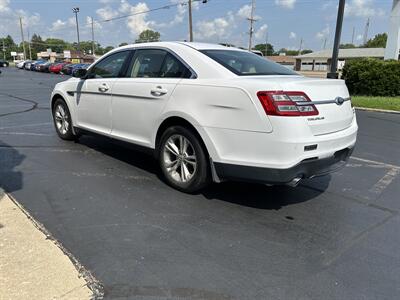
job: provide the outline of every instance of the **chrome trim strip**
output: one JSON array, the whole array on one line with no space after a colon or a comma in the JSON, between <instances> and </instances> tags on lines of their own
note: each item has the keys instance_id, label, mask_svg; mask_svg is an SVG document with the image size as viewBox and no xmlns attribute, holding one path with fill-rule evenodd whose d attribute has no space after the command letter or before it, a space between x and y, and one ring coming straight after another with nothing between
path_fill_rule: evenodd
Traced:
<instances>
[{"instance_id":1,"label":"chrome trim strip","mask_svg":"<svg viewBox=\"0 0 400 300\"><path fill-rule=\"evenodd\" d=\"M326 104L331 104L336 103L336 100L334 99L332 100L328 100L310 101L302 101L296 102L295 101L296 105L301 106L311 105ZM349 96L348 98L344 98L344 102L352 100L351 99Z\"/></svg>"},{"instance_id":2,"label":"chrome trim strip","mask_svg":"<svg viewBox=\"0 0 400 300\"><path fill-rule=\"evenodd\" d=\"M153 100L158 99L162 99L162 97L141 96L124 94L107 93L99 92L81 91L68 91L67 93L71 95L80 94L84 94L101 95L115 97L123 97L139 99L148 99Z\"/></svg>"}]
</instances>

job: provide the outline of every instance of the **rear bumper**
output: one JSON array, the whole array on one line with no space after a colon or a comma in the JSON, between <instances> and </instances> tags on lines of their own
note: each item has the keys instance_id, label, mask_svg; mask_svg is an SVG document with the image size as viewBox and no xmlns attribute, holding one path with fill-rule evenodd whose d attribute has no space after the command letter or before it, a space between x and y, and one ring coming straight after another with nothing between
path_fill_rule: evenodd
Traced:
<instances>
[{"instance_id":1,"label":"rear bumper","mask_svg":"<svg viewBox=\"0 0 400 300\"><path fill-rule=\"evenodd\" d=\"M307 159L292 167L285 169L268 168L249 166L237 165L222 163L214 163L214 167L219 179L226 180L244 181L255 182L270 184L284 184L292 182L295 178L300 178L302 179L325 175L338 170L344 166L352 153L354 148L346 148L335 152L333 156L324 158Z\"/></svg>"}]
</instances>

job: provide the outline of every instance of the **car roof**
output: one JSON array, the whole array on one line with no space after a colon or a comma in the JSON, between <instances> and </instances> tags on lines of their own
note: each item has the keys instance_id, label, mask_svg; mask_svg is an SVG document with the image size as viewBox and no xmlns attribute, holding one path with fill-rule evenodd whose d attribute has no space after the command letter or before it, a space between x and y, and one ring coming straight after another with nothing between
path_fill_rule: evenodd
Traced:
<instances>
[{"instance_id":1,"label":"car roof","mask_svg":"<svg viewBox=\"0 0 400 300\"><path fill-rule=\"evenodd\" d=\"M247 51L242 49L234 47L227 47L222 45L209 43L191 42L171 41L167 41L165 42L153 42L143 43L131 44L124 46L116 48L112 51L120 49L133 49L141 47L167 47L176 46L180 45L189 47L196 50L228 50Z\"/></svg>"}]
</instances>

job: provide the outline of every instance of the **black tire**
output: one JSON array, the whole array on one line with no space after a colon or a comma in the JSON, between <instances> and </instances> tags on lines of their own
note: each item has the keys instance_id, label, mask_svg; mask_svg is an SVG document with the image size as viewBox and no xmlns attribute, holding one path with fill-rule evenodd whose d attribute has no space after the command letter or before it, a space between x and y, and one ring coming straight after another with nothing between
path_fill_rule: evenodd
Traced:
<instances>
[{"instance_id":1,"label":"black tire","mask_svg":"<svg viewBox=\"0 0 400 300\"><path fill-rule=\"evenodd\" d=\"M77 139L73 132L72 122L72 118L71 117L70 112L66 103L63 99L59 98L55 102L52 109L54 126L59 137L64 140L73 140ZM64 117L64 121L68 122L68 126L65 125L67 123L64 123L65 126L62 130L58 124L60 123L58 112L59 106L60 108L61 106L65 113ZM67 126L66 130L64 130L65 128Z\"/></svg>"},{"instance_id":2,"label":"black tire","mask_svg":"<svg viewBox=\"0 0 400 300\"><path fill-rule=\"evenodd\" d=\"M168 184L176 189L186 193L194 193L198 192L208 185L210 181L209 162L208 156L198 134L187 128L182 126L173 126L166 129L161 136L157 154L160 167L165 180ZM180 181L173 177L168 170L167 163L165 159L166 155L175 156L166 149L166 145L170 138L173 138L182 136L189 141L188 150L192 149L195 151L189 156L195 158L196 167L191 178L186 181ZM176 173L179 173L178 170L182 173L182 163L180 159L181 166L177 169ZM184 165L189 167L186 170L192 166L189 163ZM184 158L180 157L183 161Z\"/></svg>"}]
</instances>

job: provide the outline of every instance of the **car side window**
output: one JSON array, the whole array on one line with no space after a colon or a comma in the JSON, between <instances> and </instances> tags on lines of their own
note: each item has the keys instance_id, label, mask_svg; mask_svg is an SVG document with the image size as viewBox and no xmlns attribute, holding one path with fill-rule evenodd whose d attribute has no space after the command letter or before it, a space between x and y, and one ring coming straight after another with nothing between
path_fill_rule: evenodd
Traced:
<instances>
[{"instance_id":1,"label":"car side window","mask_svg":"<svg viewBox=\"0 0 400 300\"><path fill-rule=\"evenodd\" d=\"M118 77L125 62L129 55L129 51L122 51L110 55L96 64L92 67L89 73L89 78L114 78Z\"/></svg>"},{"instance_id":2,"label":"car side window","mask_svg":"<svg viewBox=\"0 0 400 300\"><path fill-rule=\"evenodd\" d=\"M180 61L175 57L169 53L168 53L161 68L160 77L165 78L190 78L192 75L190 70Z\"/></svg>"},{"instance_id":3,"label":"car side window","mask_svg":"<svg viewBox=\"0 0 400 300\"><path fill-rule=\"evenodd\" d=\"M136 50L130 66L128 69L127 77L136 78L156 78L160 77L160 72L165 58L167 54L167 52L163 50L153 49L144 49L140 50Z\"/></svg>"}]
</instances>

